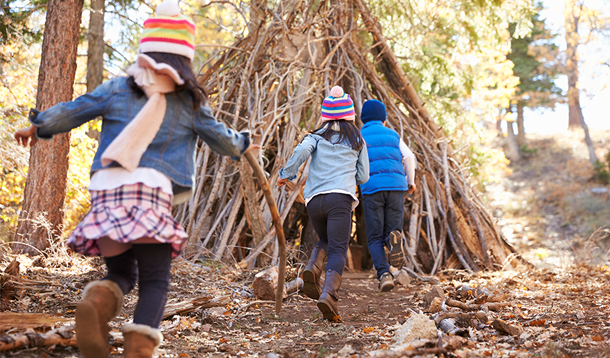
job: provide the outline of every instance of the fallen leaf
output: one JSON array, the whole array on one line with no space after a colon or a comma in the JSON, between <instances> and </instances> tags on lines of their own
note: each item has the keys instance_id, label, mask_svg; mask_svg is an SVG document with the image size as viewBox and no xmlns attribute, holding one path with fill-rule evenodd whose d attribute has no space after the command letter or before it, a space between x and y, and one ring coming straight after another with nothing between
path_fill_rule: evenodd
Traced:
<instances>
[{"instance_id":1,"label":"fallen leaf","mask_svg":"<svg viewBox=\"0 0 610 358\"><path fill-rule=\"evenodd\" d=\"M365 327L364 329L363 327L363 332L368 334L369 333L373 332L375 329L372 327Z\"/></svg>"},{"instance_id":2,"label":"fallen leaf","mask_svg":"<svg viewBox=\"0 0 610 358\"><path fill-rule=\"evenodd\" d=\"M546 321L544 320L546 319L540 319L536 320L530 321L528 325L533 326L544 326Z\"/></svg>"}]
</instances>

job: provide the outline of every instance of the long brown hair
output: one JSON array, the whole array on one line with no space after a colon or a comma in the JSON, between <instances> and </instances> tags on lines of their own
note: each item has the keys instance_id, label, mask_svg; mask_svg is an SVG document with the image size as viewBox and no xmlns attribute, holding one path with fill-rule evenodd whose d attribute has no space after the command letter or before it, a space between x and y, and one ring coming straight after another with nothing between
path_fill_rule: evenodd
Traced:
<instances>
[{"instance_id":1,"label":"long brown hair","mask_svg":"<svg viewBox=\"0 0 610 358\"><path fill-rule=\"evenodd\" d=\"M176 92L188 91L192 99L193 105L193 109L197 110L201 105L205 105L207 96L206 90L200 86L192 69L191 60L186 57L180 55L158 52L147 52L146 54L159 63L165 63L174 68L185 82L184 84L176 87ZM141 88L134 81L133 77L129 77L127 81L128 85L136 92L141 95L144 94Z\"/></svg>"},{"instance_id":2,"label":"long brown hair","mask_svg":"<svg viewBox=\"0 0 610 358\"><path fill-rule=\"evenodd\" d=\"M324 123L318 128L310 132L321 136L326 140L333 144L337 144L346 142L353 150L359 151L364 144L364 140L359 130L356 126L353 121L347 121L341 118L340 120L328 121ZM335 123L339 124L340 129L338 132L332 129L332 128ZM333 143L332 139L333 135L338 133L338 137Z\"/></svg>"}]
</instances>

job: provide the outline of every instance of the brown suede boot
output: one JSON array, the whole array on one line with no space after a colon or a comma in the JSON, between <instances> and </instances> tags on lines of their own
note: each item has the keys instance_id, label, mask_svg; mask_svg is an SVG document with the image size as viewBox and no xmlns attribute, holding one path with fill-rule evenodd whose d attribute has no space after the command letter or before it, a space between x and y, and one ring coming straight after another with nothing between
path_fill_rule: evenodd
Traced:
<instances>
[{"instance_id":1,"label":"brown suede boot","mask_svg":"<svg viewBox=\"0 0 610 358\"><path fill-rule=\"evenodd\" d=\"M303 272L303 279L304 283L302 291L307 297L314 299L319 299L321 292L320 275L324 268L327 255L325 250L317 246L316 246L312 252L311 257Z\"/></svg>"},{"instance_id":2,"label":"brown suede boot","mask_svg":"<svg viewBox=\"0 0 610 358\"><path fill-rule=\"evenodd\" d=\"M324 318L331 321L339 321L340 319L337 306L338 298L338 291L341 284L342 278L336 271L328 270L326 274L323 291L318 301L317 306L322 313Z\"/></svg>"},{"instance_id":3,"label":"brown suede boot","mask_svg":"<svg viewBox=\"0 0 610 358\"><path fill-rule=\"evenodd\" d=\"M108 333L109 333L108 322L118 315L122 308L123 302L123 295L122 291L118 285L112 281L108 280L90 282L86 287L83 294L83 299L78 305L76 311L76 334L77 344L83 356L87 358L105 358L109 356Z\"/></svg>"},{"instance_id":4,"label":"brown suede boot","mask_svg":"<svg viewBox=\"0 0 610 358\"><path fill-rule=\"evenodd\" d=\"M159 346L163 339L163 337L159 330L146 325L130 323L124 325L122 330L124 338L124 351L123 358L152 358L156 348Z\"/></svg>"}]
</instances>

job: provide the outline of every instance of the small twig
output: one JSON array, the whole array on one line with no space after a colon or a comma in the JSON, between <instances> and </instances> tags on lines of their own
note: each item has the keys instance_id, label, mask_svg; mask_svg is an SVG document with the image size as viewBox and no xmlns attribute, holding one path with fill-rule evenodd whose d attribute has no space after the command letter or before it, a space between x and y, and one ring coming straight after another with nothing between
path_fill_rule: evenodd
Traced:
<instances>
[{"instance_id":1,"label":"small twig","mask_svg":"<svg viewBox=\"0 0 610 358\"><path fill-rule=\"evenodd\" d=\"M540 314L534 318L523 322L523 324L528 324L534 321L539 320L548 315L548 313L552 311L554 307L554 302L552 302L552 304L551 308L550 308L544 312L545 313Z\"/></svg>"},{"instance_id":2,"label":"small twig","mask_svg":"<svg viewBox=\"0 0 610 358\"><path fill-rule=\"evenodd\" d=\"M257 301L254 301L244 305L240 306L237 310L235 315L238 316L241 311L250 307L254 305L263 304L275 304L275 301L269 300L261 300Z\"/></svg>"}]
</instances>

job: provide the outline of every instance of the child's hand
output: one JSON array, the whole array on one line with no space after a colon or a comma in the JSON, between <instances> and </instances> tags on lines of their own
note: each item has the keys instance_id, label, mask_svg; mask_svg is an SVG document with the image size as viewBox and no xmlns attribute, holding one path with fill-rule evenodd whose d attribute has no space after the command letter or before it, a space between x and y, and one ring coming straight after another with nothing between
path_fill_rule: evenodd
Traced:
<instances>
[{"instance_id":1,"label":"child's hand","mask_svg":"<svg viewBox=\"0 0 610 358\"><path fill-rule=\"evenodd\" d=\"M17 141L17 142L25 147L27 147L29 140L31 146L35 145L38 140L37 136L36 138L35 132L37 127L35 126L30 126L29 128L23 129L18 131L14 133L14 137Z\"/></svg>"},{"instance_id":2,"label":"child's hand","mask_svg":"<svg viewBox=\"0 0 610 358\"><path fill-rule=\"evenodd\" d=\"M278 186L281 187L285 185L288 181L288 179L284 179L278 178L277 183Z\"/></svg>"},{"instance_id":3,"label":"child's hand","mask_svg":"<svg viewBox=\"0 0 610 358\"><path fill-rule=\"evenodd\" d=\"M261 149L261 146L259 145L251 145L244 151L243 155L244 155L249 152L253 150L257 150Z\"/></svg>"},{"instance_id":4,"label":"child's hand","mask_svg":"<svg viewBox=\"0 0 610 358\"><path fill-rule=\"evenodd\" d=\"M416 184L412 184L410 185L409 186L409 190L408 188L407 194L413 193L416 189Z\"/></svg>"}]
</instances>

